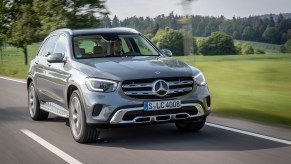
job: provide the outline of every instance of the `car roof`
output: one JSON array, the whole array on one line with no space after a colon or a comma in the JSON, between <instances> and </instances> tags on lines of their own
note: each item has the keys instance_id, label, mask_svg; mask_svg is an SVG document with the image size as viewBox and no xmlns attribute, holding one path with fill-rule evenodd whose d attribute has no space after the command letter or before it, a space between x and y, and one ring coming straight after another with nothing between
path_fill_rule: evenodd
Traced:
<instances>
[{"instance_id":1,"label":"car roof","mask_svg":"<svg viewBox=\"0 0 291 164\"><path fill-rule=\"evenodd\" d=\"M131 28L124 28L118 27L120 28L103 28L87 29L78 29L74 30L66 28L64 29L60 29L53 32L51 33L59 33L66 32L73 36L87 35L99 33L99 34L104 33L112 33L129 34L138 34L140 33L136 30Z\"/></svg>"}]
</instances>

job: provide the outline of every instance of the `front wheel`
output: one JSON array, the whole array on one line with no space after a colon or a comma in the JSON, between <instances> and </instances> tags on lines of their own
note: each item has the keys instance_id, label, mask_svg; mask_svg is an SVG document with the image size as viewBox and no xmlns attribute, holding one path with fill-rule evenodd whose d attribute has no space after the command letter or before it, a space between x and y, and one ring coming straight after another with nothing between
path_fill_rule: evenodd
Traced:
<instances>
[{"instance_id":1,"label":"front wheel","mask_svg":"<svg viewBox=\"0 0 291 164\"><path fill-rule=\"evenodd\" d=\"M197 120L193 121L179 121L175 122L175 124L178 129L179 130L183 132L193 132L198 131L204 127L206 121L206 117L204 117Z\"/></svg>"},{"instance_id":2,"label":"front wheel","mask_svg":"<svg viewBox=\"0 0 291 164\"><path fill-rule=\"evenodd\" d=\"M86 118L84 110L84 106L82 101L80 98L80 92L77 90L75 90L71 95L70 99L69 108L69 118L70 126L73 137L75 140L76 141L80 143L85 143L94 141L98 139L99 132L98 132L96 128L89 126L86 122Z\"/></svg>"},{"instance_id":3,"label":"front wheel","mask_svg":"<svg viewBox=\"0 0 291 164\"><path fill-rule=\"evenodd\" d=\"M46 120L48 118L49 112L43 111L44 110L40 109L40 105L33 82L31 82L29 86L28 93L28 105L30 116L33 120L39 121L42 120Z\"/></svg>"}]
</instances>

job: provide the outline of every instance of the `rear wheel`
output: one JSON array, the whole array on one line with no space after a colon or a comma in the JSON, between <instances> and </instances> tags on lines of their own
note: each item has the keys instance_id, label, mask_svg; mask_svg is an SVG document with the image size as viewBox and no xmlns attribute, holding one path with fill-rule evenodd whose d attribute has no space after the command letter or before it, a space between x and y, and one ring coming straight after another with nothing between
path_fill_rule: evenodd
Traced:
<instances>
[{"instance_id":1,"label":"rear wheel","mask_svg":"<svg viewBox=\"0 0 291 164\"><path fill-rule=\"evenodd\" d=\"M84 110L84 106L82 101L80 98L80 92L77 90L75 90L71 95L70 99L69 108L69 118L70 126L73 137L75 140L76 141L80 143L85 143L95 141L98 139L99 133L96 128L89 126L86 122L86 118Z\"/></svg>"},{"instance_id":2,"label":"rear wheel","mask_svg":"<svg viewBox=\"0 0 291 164\"><path fill-rule=\"evenodd\" d=\"M42 120L46 120L48 118L49 112L44 111L40 109L40 105L35 89L33 82L31 82L29 86L28 93L28 105L30 116L33 120L39 121Z\"/></svg>"},{"instance_id":3,"label":"rear wheel","mask_svg":"<svg viewBox=\"0 0 291 164\"><path fill-rule=\"evenodd\" d=\"M198 131L204 127L206 121L206 117L202 117L204 118L201 118L195 121L179 121L175 122L175 124L178 129L179 130L183 132L193 132Z\"/></svg>"}]
</instances>

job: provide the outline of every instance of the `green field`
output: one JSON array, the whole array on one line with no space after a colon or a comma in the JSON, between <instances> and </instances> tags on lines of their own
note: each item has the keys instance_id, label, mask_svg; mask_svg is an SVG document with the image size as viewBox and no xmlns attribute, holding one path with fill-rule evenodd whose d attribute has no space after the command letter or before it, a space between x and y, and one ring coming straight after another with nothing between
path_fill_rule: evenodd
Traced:
<instances>
[{"instance_id":1,"label":"green field","mask_svg":"<svg viewBox=\"0 0 291 164\"><path fill-rule=\"evenodd\" d=\"M3 47L2 54L0 51L0 75L13 77L22 78L26 78L29 66L25 66L24 63L24 55L21 49L19 49L12 47ZM28 47L28 61L30 62L35 56L39 48L40 44L41 43L36 43L38 44L33 44L29 46Z\"/></svg>"},{"instance_id":2,"label":"green field","mask_svg":"<svg viewBox=\"0 0 291 164\"><path fill-rule=\"evenodd\" d=\"M224 115L249 119L256 121L278 124L291 128L291 58L291 54L273 54L269 55L229 56L205 57L201 56L195 57L192 56L186 57L177 58L191 65L198 67L205 75L212 97L212 107L213 113Z\"/></svg>"},{"instance_id":3,"label":"green field","mask_svg":"<svg viewBox=\"0 0 291 164\"><path fill-rule=\"evenodd\" d=\"M218 114L226 116L244 118L256 121L269 123L278 124L291 128L291 54L267 54L263 55L245 55L223 56L198 56L176 57L179 59L189 64L199 68L204 73L212 95L212 110L214 114ZM26 78L28 66L24 66L24 58L22 52L14 48L8 47L4 49L3 63L0 63L0 75L22 78ZM39 44L35 44L28 47L29 57L29 61L33 58L38 50Z\"/></svg>"},{"instance_id":4,"label":"green field","mask_svg":"<svg viewBox=\"0 0 291 164\"><path fill-rule=\"evenodd\" d=\"M250 43L253 48L255 49L259 49L263 50L267 53L279 53L280 51L280 49L281 45L270 44L266 43L256 42L251 41L247 41L235 40L238 42L243 43L241 44L246 43Z\"/></svg>"}]
</instances>

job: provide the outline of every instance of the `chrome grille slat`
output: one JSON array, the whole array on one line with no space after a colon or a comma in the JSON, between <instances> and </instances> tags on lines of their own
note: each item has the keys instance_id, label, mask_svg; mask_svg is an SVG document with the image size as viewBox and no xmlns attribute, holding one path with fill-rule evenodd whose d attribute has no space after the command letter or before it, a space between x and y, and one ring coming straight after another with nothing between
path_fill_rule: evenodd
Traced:
<instances>
[{"instance_id":1,"label":"chrome grille slat","mask_svg":"<svg viewBox=\"0 0 291 164\"><path fill-rule=\"evenodd\" d=\"M122 88L137 88L148 87L152 87L153 85L153 83L140 83L138 84L130 84L122 85Z\"/></svg>"},{"instance_id":2,"label":"chrome grille slat","mask_svg":"<svg viewBox=\"0 0 291 164\"><path fill-rule=\"evenodd\" d=\"M181 85L193 84L193 81L172 81L168 82L169 87L170 86L174 86Z\"/></svg>"},{"instance_id":3,"label":"chrome grille slat","mask_svg":"<svg viewBox=\"0 0 291 164\"><path fill-rule=\"evenodd\" d=\"M123 93L127 94L125 95L156 95L151 91L127 91Z\"/></svg>"},{"instance_id":4,"label":"chrome grille slat","mask_svg":"<svg viewBox=\"0 0 291 164\"><path fill-rule=\"evenodd\" d=\"M190 87L186 88L182 88L176 89L172 89L168 91L168 94L174 93L185 92L190 91L193 89Z\"/></svg>"},{"instance_id":5,"label":"chrome grille slat","mask_svg":"<svg viewBox=\"0 0 291 164\"><path fill-rule=\"evenodd\" d=\"M124 93L126 95L133 98L142 99L155 99L170 98L183 96L189 93L193 90L194 86L194 81L192 77L175 77L171 78L166 78L148 79L128 80L123 82L121 86ZM165 82L168 86L168 91L166 95L164 96L157 95L154 91L154 86L158 80L161 80Z\"/></svg>"}]
</instances>

